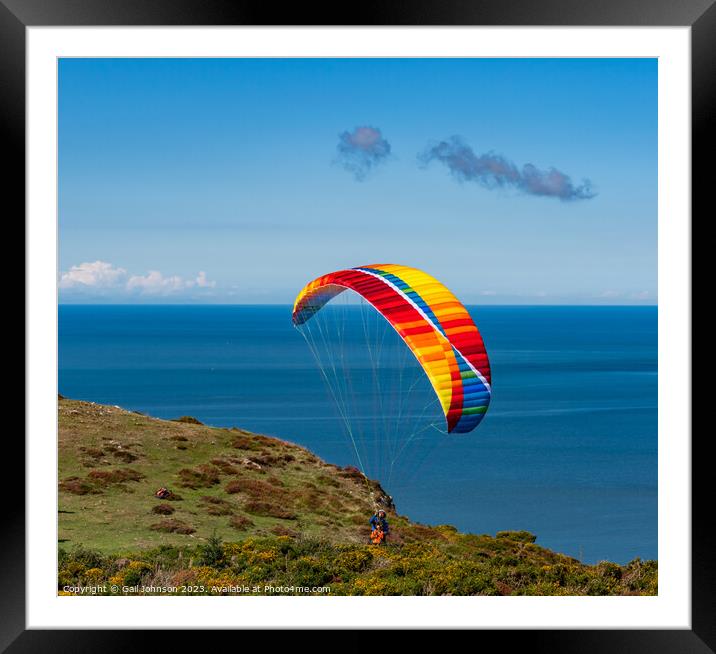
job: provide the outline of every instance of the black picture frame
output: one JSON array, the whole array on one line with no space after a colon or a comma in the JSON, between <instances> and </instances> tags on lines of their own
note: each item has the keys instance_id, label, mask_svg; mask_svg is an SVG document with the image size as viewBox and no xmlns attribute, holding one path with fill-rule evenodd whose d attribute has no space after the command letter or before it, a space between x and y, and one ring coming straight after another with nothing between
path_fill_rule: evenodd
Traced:
<instances>
[{"instance_id":1,"label":"black picture frame","mask_svg":"<svg viewBox=\"0 0 716 654\"><path fill-rule=\"evenodd\" d=\"M239 0L83 0L0 0L0 116L6 162L13 162L5 171L5 207L14 206L19 217L25 206L25 49L26 27L40 26L235 25L369 25L652 26L691 26L692 49L692 211L706 217L706 196L713 172L706 159L716 114L716 0L603 0L597 3L580 0L414 0L408 3L367 0L354 7L351 3L311 5L296 3L284 6ZM708 534L710 462L706 450L707 434L701 433L692 438L692 621L690 630L522 630L485 634L491 640L498 636L501 649L519 647L552 652L716 652L716 559ZM4 590L0 594L0 650L14 653L30 651L112 651L129 648L159 646L161 632L41 630L25 630L25 505L18 499L4 509L0 572ZM24 469L17 466L15 488L23 488ZM182 636L185 647L202 635L189 632Z\"/></svg>"}]
</instances>

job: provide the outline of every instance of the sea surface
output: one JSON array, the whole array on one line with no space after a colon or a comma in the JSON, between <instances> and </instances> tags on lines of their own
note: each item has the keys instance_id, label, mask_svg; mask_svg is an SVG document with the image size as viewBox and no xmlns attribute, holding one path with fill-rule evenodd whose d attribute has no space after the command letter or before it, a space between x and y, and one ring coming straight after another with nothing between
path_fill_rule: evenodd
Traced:
<instances>
[{"instance_id":1,"label":"sea surface","mask_svg":"<svg viewBox=\"0 0 716 654\"><path fill-rule=\"evenodd\" d=\"M485 341L492 365L493 395L487 416L473 433L457 437L427 432L411 443L412 457L405 458L406 468L386 485L401 513L426 524L451 524L463 531L492 534L505 529L529 530L537 535L537 543L588 562L657 558L657 307L469 307ZM356 459L333 401L304 338L292 327L289 306L111 306L63 305L59 307L59 392L70 398L112 404L167 419L189 414L212 426L238 426L301 444L332 463L356 465ZM380 411L376 403L367 403L365 411Z\"/></svg>"}]
</instances>

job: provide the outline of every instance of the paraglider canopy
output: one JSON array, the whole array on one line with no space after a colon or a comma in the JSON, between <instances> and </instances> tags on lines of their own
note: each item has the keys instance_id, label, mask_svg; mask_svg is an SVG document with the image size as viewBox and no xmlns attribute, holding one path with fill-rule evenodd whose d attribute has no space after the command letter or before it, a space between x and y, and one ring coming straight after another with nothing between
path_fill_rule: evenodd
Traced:
<instances>
[{"instance_id":1,"label":"paraglider canopy","mask_svg":"<svg viewBox=\"0 0 716 654\"><path fill-rule=\"evenodd\" d=\"M472 431L482 420L489 404L491 393L491 378L489 362L481 335L465 307L441 282L418 269L395 264L375 264L332 272L308 283L297 296L292 313L293 324L299 328L306 323L331 300L348 289L358 294L380 314L400 336L424 370L441 405L449 433L464 433Z\"/></svg>"}]
</instances>

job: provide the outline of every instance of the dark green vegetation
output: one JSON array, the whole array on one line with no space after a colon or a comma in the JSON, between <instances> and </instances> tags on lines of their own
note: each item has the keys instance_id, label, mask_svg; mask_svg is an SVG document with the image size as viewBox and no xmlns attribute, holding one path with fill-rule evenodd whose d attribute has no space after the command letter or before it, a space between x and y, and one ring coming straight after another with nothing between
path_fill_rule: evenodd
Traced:
<instances>
[{"instance_id":1,"label":"dark green vegetation","mask_svg":"<svg viewBox=\"0 0 716 654\"><path fill-rule=\"evenodd\" d=\"M304 588L328 587L330 594L439 594L468 595L547 594L552 595L657 594L657 562L635 560L625 566L604 562L592 567L537 545L529 532L499 532L496 536L463 534L448 526L425 526L396 514L382 487L353 468L342 468L323 462L305 449L290 443L236 429L209 428L186 416L178 421L162 421L114 407L59 399L59 593L75 593L78 586L94 586L95 592L133 594L155 594L141 587L171 587L176 594L238 594L305 593ZM367 545L367 520L378 505L387 509L393 532L389 546ZM153 495L160 486L170 489L171 495L160 500Z\"/></svg>"}]
</instances>

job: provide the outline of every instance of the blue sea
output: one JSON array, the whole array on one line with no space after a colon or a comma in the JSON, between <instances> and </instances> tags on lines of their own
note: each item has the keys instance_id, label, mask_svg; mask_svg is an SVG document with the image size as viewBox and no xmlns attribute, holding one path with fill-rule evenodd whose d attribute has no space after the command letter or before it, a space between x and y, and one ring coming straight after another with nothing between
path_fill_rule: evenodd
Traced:
<instances>
[{"instance_id":1,"label":"blue sea","mask_svg":"<svg viewBox=\"0 0 716 654\"><path fill-rule=\"evenodd\" d=\"M426 524L452 523L462 531L493 534L502 529L525 529L537 534L537 543L591 563L604 559L624 563L636 557L657 559L657 307L469 307L488 348L493 372L493 397L487 415L477 429L467 436L438 438L416 473L396 480L387 490L393 495L399 512ZM344 465L357 463L305 340L291 325L289 306L111 306L63 305L59 307L59 392L67 397L117 405L167 419L189 414L210 425L241 427L300 443L328 461Z\"/></svg>"}]
</instances>

